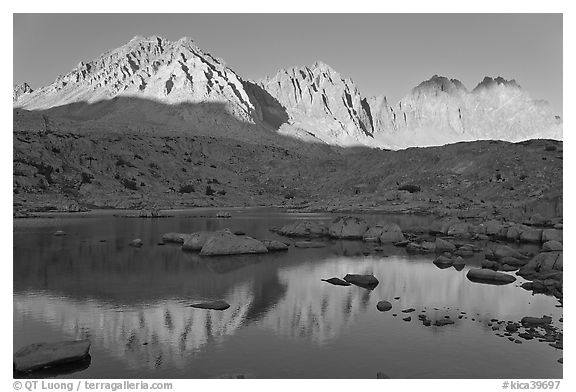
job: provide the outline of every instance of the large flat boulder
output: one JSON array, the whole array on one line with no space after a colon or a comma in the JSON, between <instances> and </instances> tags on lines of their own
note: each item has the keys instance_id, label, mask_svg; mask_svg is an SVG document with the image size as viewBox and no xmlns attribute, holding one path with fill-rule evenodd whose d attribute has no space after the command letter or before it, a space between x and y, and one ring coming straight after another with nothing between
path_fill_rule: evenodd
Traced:
<instances>
[{"instance_id":1,"label":"large flat boulder","mask_svg":"<svg viewBox=\"0 0 576 392\"><path fill-rule=\"evenodd\" d=\"M556 271L563 271L563 252L555 251L549 252L542 252L537 255L519 270L518 274L526 278L537 277L549 272Z\"/></svg>"},{"instance_id":2,"label":"large flat boulder","mask_svg":"<svg viewBox=\"0 0 576 392\"><path fill-rule=\"evenodd\" d=\"M200 252L200 255L205 256L229 255L246 254L255 254L266 253L269 251L263 243L253 238L245 236L238 236L227 230L221 230L223 231L216 232L206 241Z\"/></svg>"},{"instance_id":3,"label":"large flat boulder","mask_svg":"<svg viewBox=\"0 0 576 392\"><path fill-rule=\"evenodd\" d=\"M69 341L50 343L42 343L32 344L21 349L15 353L13 357L14 369L18 372L28 372L41 369L47 367L51 367L83 360L89 355L90 341L86 340L79 340L75 341Z\"/></svg>"},{"instance_id":4,"label":"large flat boulder","mask_svg":"<svg viewBox=\"0 0 576 392\"><path fill-rule=\"evenodd\" d=\"M188 236L183 243L182 248L183 250L194 251L200 251L206 242L214 233L209 231L202 231L198 232L195 232L189 235Z\"/></svg>"},{"instance_id":5,"label":"large flat boulder","mask_svg":"<svg viewBox=\"0 0 576 392\"><path fill-rule=\"evenodd\" d=\"M466 275L469 280L474 282L501 285L508 284L517 280L514 276L499 272L488 269L476 268L474 269L470 269Z\"/></svg>"},{"instance_id":6,"label":"large flat boulder","mask_svg":"<svg viewBox=\"0 0 576 392\"><path fill-rule=\"evenodd\" d=\"M328 233L330 237L344 239L362 239L368 228L367 222L359 218L355 217L347 216L336 218L331 224L328 229Z\"/></svg>"}]
</instances>

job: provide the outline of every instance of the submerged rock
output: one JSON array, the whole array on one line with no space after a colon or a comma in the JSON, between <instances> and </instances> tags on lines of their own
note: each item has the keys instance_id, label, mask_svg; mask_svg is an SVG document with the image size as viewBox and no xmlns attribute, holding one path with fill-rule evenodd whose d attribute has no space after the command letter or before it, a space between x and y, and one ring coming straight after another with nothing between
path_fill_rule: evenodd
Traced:
<instances>
[{"instance_id":1,"label":"submerged rock","mask_svg":"<svg viewBox=\"0 0 576 392\"><path fill-rule=\"evenodd\" d=\"M189 238L190 234L184 233L174 233L170 232L172 233L166 233L162 235L162 241L166 243L178 243L182 244L183 243Z\"/></svg>"},{"instance_id":2,"label":"submerged rock","mask_svg":"<svg viewBox=\"0 0 576 392\"><path fill-rule=\"evenodd\" d=\"M143 246L143 241L140 239L135 239L131 241L129 245L133 247L139 247Z\"/></svg>"},{"instance_id":3,"label":"submerged rock","mask_svg":"<svg viewBox=\"0 0 576 392\"><path fill-rule=\"evenodd\" d=\"M32 344L21 349L13 355L14 369L19 372L28 372L40 369L83 360L89 355L90 343L88 340L80 340L76 341L68 341L52 343L46 343Z\"/></svg>"},{"instance_id":4,"label":"submerged rock","mask_svg":"<svg viewBox=\"0 0 576 392\"><path fill-rule=\"evenodd\" d=\"M312 241L299 241L294 244L295 247L300 248L321 248L326 247L326 244L322 242Z\"/></svg>"},{"instance_id":5,"label":"submerged rock","mask_svg":"<svg viewBox=\"0 0 576 392\"><path fill-rule=\"evenodd\" d=\"M443 326L452 324L456 323L453 320L444 318L446 319L440 319L435 321L434 325L437 326Z\"/></svg>"},{"instance_id":6,"label":"submerged rock","mask_svg":"<svg viewBox=\"0 0 576 392\"><path fill-rule=\"evenodd\" d=\"M351 284L351 283L336 277L332 277L334 278L325 279L321 279L321 280L334 285L343 286L350 286Z\"/></svg>"},{"instance_id":7,"label":"submerged rock","mask_svg":"<svg viewBox=\"0 0 576 392\"><path fill-rule=\"evenodd\" d=\"M336 238L347 239L362 239L368 228L367 222L359 218L355 217L346 216L344 217L340 217L334 220L330 225L328 229L328 233L330 237Z\"/></svg>"},{"instance_id":8,"label":"submerged rock","mask_svg":"<svg viewBox=\"0 0 576 392\"><path fill-rule=\"evenodd\" d=\"M391 310L392 309L392 305L390 302L383 300L384 301L379 301L376 306L378 310L382 312Z\"/></svg>"},{"instance_id":9,"label":"submerged rock","mask_svg":"<svg viewBox=\"0 0 576 392\"><path fill-rule=\"evenodd\" d=\"M474 282L481 283L493 284L502 285L511 283L517 280L515 277L504 273L498 272L488 269L475 268L477 269L470 269L466 275L469 280Z\"/></svg>"},{"instance_id":10,"label":"submerged rock","mask_svg":"<svg viewBox=\"0 0 576 392\"><path fill-rule=\"evenodd\" d=\"M283 251L288 250L289 246L286 244L282 242L275 240L263 240L261 241L268 250L269 252L276 251Z\"/></svg>"},{"instance_id":11,"label":"submerged rock","mask_svg":"<svg viewBox=\"0 0 576 392\"><path fill-rule=\"evenodd\" d=\"M344 280L352 284L365 288L372 289L376 287L379 283L378 279L377 279L372 275L351 274L347 274L344 278Z\"/></svg>"},{"instance_id":12,"label":"submerged rock","mask_svg":"<svg viewBox=\"0 0 576 392\"><path fill-rule=\"evenodd\" d=\"M182 248L183 250L192 251L200 251L206 242L211 236L215 234L214 232L204 231L195 232L187 236L187 237L183 243Z\"/></svg>"},{"instance_id":13,"label":"submerged rock","mask_svg":"<svg viewBox=\"0 0 576 392\"><path fill-rule=\"evenodd\" d=\"M224 230L219 232L215 232L205 243L200 252L200 255L205 256L227 255L248 254L255 254L266 253L269 251L262 242L247 236L237 236L228 230Z\"/></svg>"},{"instance_id":14,"label":"submerged rock","mask_svg":"<svg viewBox=\"0 0 576 392\"><path fill-rule=\"evenodd\" d=\"M218 300L214 301L209 301L190 305L190 307L198 308L201 309L220 310L224 310L229 308L231 306L226 302L221 300Z\"/></svg>"}]
</instances>

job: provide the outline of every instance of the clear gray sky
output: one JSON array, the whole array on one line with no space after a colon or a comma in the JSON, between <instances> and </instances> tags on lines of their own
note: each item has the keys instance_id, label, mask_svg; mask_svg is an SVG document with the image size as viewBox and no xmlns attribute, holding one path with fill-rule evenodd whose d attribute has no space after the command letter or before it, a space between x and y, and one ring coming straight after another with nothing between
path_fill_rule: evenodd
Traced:
<instances>
[{"instance_id":1,"label":"clear gray sky","mask_svg":"<svg viewBox=\"0 0 576 392\"><path fill-rule=\"evenodd\" d=\"M60 74L65 74L81 61L89 61L106 51L123 45L136 35L158 35L171 40L186 36L191 37L203 49L222 59L245 79L256 79L274 73L279 69L299 65L308 65L319 59L329 64L344 76L349 77L357 84L363 96L386 94L391 103L395 103L414 86L435 74L460 79L470 90L487 75L514 79L535 98L547 99L562 116L562 14L14 14L14 83L28 81L35 88L51 83Z\"/></svg>"}]
</instances>

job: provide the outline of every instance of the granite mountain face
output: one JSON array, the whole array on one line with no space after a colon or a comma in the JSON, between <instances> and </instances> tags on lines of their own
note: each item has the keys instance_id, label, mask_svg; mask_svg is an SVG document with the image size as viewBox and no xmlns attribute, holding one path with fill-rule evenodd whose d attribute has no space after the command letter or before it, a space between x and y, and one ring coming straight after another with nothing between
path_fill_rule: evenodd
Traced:
<instances>
[{"instance_id":1,"label":"granite mountain face","mask_svg":"<svg viewBox=\"0 0 576 392\"><path fill-rule=\"evenodd\" d=\"M189 37L173 42L155 36L134 38L124 46L103 54L93 61L80 63L70 72L49 85L33 91L27 84L16 86L13 95L15 108L42 112L55 124L74 127L182 130L195 134L220 136L266 142L274 138L274 133L314 142L340 146L361 145L395 149L416 146L427 146L482 139L517 141L535 138L562 139L562 123L546 102L534 100L514 81L487 77L469 92L460 81L436 75L414 88L394 106L384 96L365 98L351 79L345 78L325 63L317 62L309 67L297 67L279 71L276 75L256 81L245 81L221 60L202 50Z\"/></svg>"}]
</instances>

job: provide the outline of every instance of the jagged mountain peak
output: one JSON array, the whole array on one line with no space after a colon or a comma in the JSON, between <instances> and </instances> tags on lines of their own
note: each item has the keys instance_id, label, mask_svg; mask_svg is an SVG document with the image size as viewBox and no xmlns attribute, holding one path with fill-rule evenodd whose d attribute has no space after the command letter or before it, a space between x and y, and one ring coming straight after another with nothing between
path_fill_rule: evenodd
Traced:
<instances>
[{"instance_id":1,"label":"jagged mountain peak","mask_svg":"<svg viewBox=\"0 0 576 392\"><path fill-rule=\"evenodd\" d=\"M468 93L468 91L461 81L457 79L450 79L444 76L440 76L436 74L429 79L421 83L412 90L413 93L428 92L439 92L437 91L445 92L449 94L460 92Z\"/></svg>"},{"instance_id":2,"label":"jagged mountain peak","mask_svg":"<svg viewBox=\"0 0 576 392\"><path fill-rule=\"evenodd\" d=\"M521 89L521 86L514 79L508 80L500 76L495 78L487 76L485 76L483 80L471 91L475 92L483 89L487 89L498 86L514 88L515 89Z\"/></svg>"}]
</instances>

